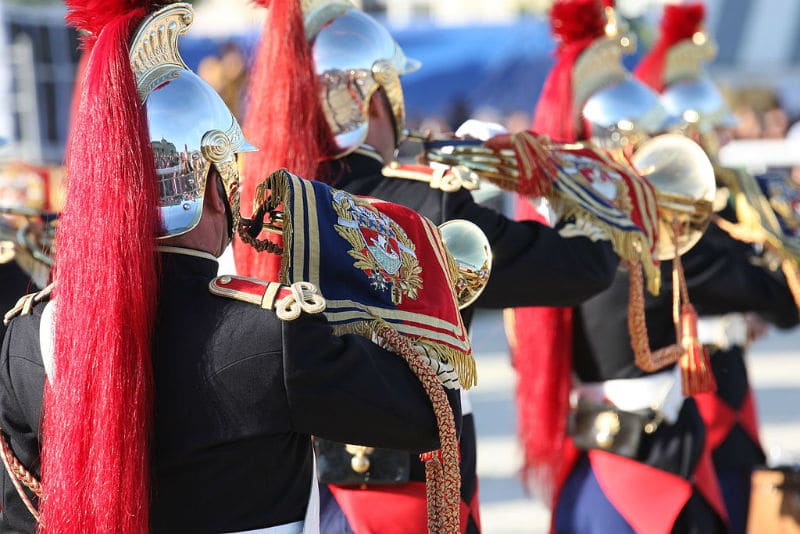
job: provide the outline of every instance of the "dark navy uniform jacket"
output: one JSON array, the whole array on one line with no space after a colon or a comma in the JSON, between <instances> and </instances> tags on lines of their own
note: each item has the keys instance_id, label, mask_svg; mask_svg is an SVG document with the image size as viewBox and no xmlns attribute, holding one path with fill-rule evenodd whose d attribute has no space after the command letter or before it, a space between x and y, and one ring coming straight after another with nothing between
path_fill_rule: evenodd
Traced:
<instances>
[{"instance_id":1,"label":"dark navy uniform jacket","mask_svg":"<svg viewBox=\"0 0 800 534\"><path fill-rule=\"evenodd\" d=\"M782 273L770 271L758 265L756 255L752 247L732 238L713 223L697 245L682 257L690 299L701 316L738 312L756 311L779 327L789 327L798 323L798 311ZM581 381L590 382L639 377L647 374L635 365L627 324L629 279L627 271L620 271L609 289L586 301L576 309L573 337L574 370ZM676 425L662 425L649 439L651 446L645 445L640 458L649 464L688 478L693 471L703 446L704 426L692 401L684 408ZM646 293L645 308L650 347L654 350L677 342L672 316L672 261L661 263L662 289L658 298Z\"/></svg>"},{"instance_id":2,"label":"dark navy uniform jacket","mask_svg":"<svg viewBox=\"0 0 800 534\"><path fill-rule=\"evenodd\" d=\"M2 322L2 316L15 305L19 298L27 294L37 290L37 288L27 274L22 270L17 262L13 260L9 262L0 264L0 340L5 332L5 327Z\"/></svg>"},{"instance_id":3,"label":"dark navy uniform jacket","mask_svg":"<svg viewBox=\"0 0 800 534\"><path fill-rule=\"evenodd\" d=\"M211 295L207 284L218 273L216 261L177 254L162 254L162 278L154 352L155 402L151 520L151 533L247 531L303 519L311 487L312 457L310 434L334 440L420 452L438 449L438 431L432 408L421 385L401 358L356 335L334 336L322 315L303 315L295 321L283 321L260 307ZM39 343L40 304L31 314L11 321L0 355L0 423L19 459L37 474L42 391L45 379ZM3 471L1 532L33 532L33 521ZM448 393L460 422L458 390Z\"/></svg>"}]
</instances>

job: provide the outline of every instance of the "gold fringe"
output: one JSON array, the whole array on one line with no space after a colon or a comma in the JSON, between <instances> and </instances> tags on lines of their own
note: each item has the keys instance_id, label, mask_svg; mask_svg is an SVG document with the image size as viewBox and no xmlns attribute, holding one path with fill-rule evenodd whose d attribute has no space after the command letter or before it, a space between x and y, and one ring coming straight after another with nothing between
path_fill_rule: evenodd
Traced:
<instances>
[{"instance_id":1,"label":"gold fringe","mask_svg":"<svg viewBox=\"0 0 800 534\"><path fill-rule=\"evenodd\" d=\"M422 338L411 338L407 336L403 336L412 345L424 345L428 351L428 356L453 366L458 376L462 389L469 389L477 385L477 368L475 360L471 351L466 353L450 346ZM374 340L377 331L387 328L396 331L388 322L376 317L375 319L350 322L345 324L332 325L333 333L338 336L349 334L353 334ZM382 342L377 343L382 346Z\"/></svg>"},{"instance_id":2,"label":"gold fringe","mask_svg":"<svg viewBox=\"0 0 800 534\"><path fill-rule=\"evenodd\" d=\"M643 267L647 282L648 291L654 295L658 295L661 287L661 272L650 252L650 244L644 235L619 229L602 220L567 198L563 198L566 208L564 218L573 217L581 217L586 218L606 232L610 239L615 253L624 260L639 264Z\"/></svg>"},{"instance_id":3,"label":"gold fringe","mask_svg":"<svg viewBox=\"0 0 800 534\"><path fill-rule=\"evenodd\" d=\"M428 534L460 534L460 487L461 483L459 462L460 454L453 413L443 386L430 366L423 358L418 358L416 351L407 337L401 335L386 322L377 318L373 321L364 321L350 325L336 325L333 332L346 333L353 333L376 340L380 345L403 358L422 384L432 404L437 421L441 449L423 454L426 467L426 488L428 511Z\"/></svg>"},{"instance_id":4,"label":"gold fringe","mask_svg":"<svg viewBox=\"0 0 800 534\"><path fill-rule=\"evenodd\" d=\"M284 252L281 256L281 267L279 275L280 284L291 285L289 278L289 261L291 256L293 231L292 214L288 201L291 193L289 186L289 178L295 176L285 169L279 169L271 174L264 183L257 190L254 202L254 209L266 202L268 210L275 210L279 204L283 203L284 216L282 221L283 239L283 248ZM269 198L266 197L267 192L271 192Z\"/></svg>"}]
</instances>

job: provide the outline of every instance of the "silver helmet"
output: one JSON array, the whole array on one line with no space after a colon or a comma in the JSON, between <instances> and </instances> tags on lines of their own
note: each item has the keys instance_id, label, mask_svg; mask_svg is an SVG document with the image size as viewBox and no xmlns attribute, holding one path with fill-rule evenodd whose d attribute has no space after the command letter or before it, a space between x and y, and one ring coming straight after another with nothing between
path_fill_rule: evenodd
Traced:
<instances>
[{"instance_id":1,"label":"silver helmet","mask_svg":"<svg viewBox=\"0 0 800 534\"><path fill-rule=\"evenodd\" d=\"M717 46L705 32L698 31L693 36L674 45L667 51L664 68L664 89L660 98L666 109L673 115L681 118L681 124L686 127L697 128L701 134L711 133L717 127L730 128L736 125L736 118L731 112L718 88L709 78L704 69L704 65L716 58Z\"/></svg>"},{"instance_id":2,"label":"silver helmet","mask_svg":"<svg viewBox=\"0 0 800 534\"><path fill-rule=\"evenodd\" d=\"M384 27L371 17L355 7L348 0L311 0L303 3L306 40L311 43L316 72L320 79L322 107L335 138L339 151L338 156L343 156L351 152L364 142L368 132L369 122L369 103L373 94L380 89L384 90L392 110L397 143L402 140L405 121L405 106L400 77L419 68L420 62L406 57L399 45Z\"/></svg>"},{"instance_id":3,"label":"silver helmet","mask_svg":"<svg viewBox=\"0 0 800 534\"><path fill-rule=\"evenodd\" d=\"M145 105L160 191L160 209L162 221L161 238L176 236L188 232L200 222L207 178L212 166L218 171L224 187L232 216L233 230L239 222L239 172L235 154L257 150L245 139L237 121L218 94L205 82L186 66L178 51L178 38L187 32L193 20L192 7L186 3L173 3L155 12L143 21L133 39L130 48L130 59L136 78L139 94Z\"/></svg>"},{"instance_id":4,"label":"silver helmet","mask_svg":"<svg viewBox=\"0 0 800 534\"><path fill-rule=\"evenodd\" d=\"M635 48L634 36L617 34L600 38L582 53L575 64L573 78L573 109L580 110L581 118L588 123L593 141L605 148L617 148L636 144L669 127L674 121L660 101L657 93L633 77L622 63L622 54Z\"/></svg>"}]
</instances>

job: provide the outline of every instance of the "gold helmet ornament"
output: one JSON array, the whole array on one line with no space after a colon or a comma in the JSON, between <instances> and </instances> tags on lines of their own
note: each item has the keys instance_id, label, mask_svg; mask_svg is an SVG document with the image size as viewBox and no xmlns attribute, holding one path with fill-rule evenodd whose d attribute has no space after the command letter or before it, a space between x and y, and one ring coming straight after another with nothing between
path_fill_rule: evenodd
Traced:
<instances>
[{"instance_id":1,"label":"gold helmet ornament","mask_svg":"<svg viewBox=\"0 0 800 534\"><path fill-rule=\"evenodd\" d=\"M130 45L130 59L136 78L138 92L145 105L159 188L162 225L160 237L165 238L186 233L200 222L207 179L212 165L220 175L231 212L231 231L235 230L239 217L239 172L235 154L256 150L244 137L238 122L214 89L188 68L181 57L178 48L178 38L187 32L193 20L192 7L186 3L173 3L151 14L140 26Z\"/></svg>"}]
</instances>

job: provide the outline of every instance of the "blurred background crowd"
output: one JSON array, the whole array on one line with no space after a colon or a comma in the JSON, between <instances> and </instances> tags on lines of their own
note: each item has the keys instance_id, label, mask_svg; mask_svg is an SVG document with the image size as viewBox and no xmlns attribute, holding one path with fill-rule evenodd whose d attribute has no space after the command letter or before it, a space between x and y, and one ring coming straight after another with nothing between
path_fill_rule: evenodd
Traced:
<instances>
[{"instance_id":1,"label":"blurred background crowd","mask_svg":"<svg viewBox=\"0 0 800 534\"><path fill-rule=\"evenodd\" d=\"M410 128L440 133L454 130L468 117L503 123L513 132L528 127L544 79L552 64L552 41L546 16L549 0L361 0L362 7L388 25L407 54L422 61L424 68L403 79ZM76 35L63 24L64 6L56 0L0 0L0 136L8 141L1 157L41 164L59 164L62 159L76 69L80 59ZM725 91L740 121L735 136L742 138L777 138L800 134L800 127L791 129L800 116L800 57L800 3L777 0L707 0L708 28L719 44L719 54L710 71ZM263 15L246 0L196 0L197 19L195 31L180 43L189 67L195 69L222 94L227 104L241 117L247 110L241 96L247 79L248 63ZM626 66L633 68L654 39L659 5L666 0L618 0L619 13L627 17L639 40L638 53L625 57Z\"/></svg>"}]
</instances>

